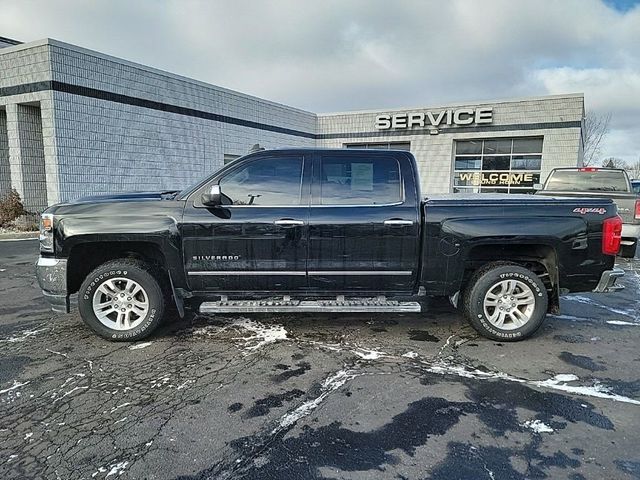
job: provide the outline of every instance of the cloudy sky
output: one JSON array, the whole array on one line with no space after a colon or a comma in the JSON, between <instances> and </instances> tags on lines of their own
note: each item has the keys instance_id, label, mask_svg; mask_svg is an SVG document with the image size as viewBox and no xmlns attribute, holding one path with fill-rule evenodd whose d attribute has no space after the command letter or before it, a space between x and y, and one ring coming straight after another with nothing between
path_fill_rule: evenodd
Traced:
<instances>
[{"instance_id":1,"label":"cloudy sky","mask_svg":"<svg viewBox=\"0 0 640 480\"><path fill-rule=\"evenodd\" d=\"M50 37L315 112L436 105L442 103L579 92L584 92L587 111L612 115L611 128L602 156L617 156L633 162L640 157L640 0L465 0L439 1L336 0L212 1L182 0L150 1L114 0L104 2L81 0L56 1L0 0L0 35L24 41Z\"/></svg>"}]
</instances>

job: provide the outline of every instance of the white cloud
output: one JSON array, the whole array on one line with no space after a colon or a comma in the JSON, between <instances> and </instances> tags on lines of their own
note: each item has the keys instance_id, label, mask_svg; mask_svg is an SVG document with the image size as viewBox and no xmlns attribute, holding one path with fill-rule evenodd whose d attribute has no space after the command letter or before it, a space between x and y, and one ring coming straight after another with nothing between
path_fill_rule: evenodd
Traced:
<instances>
[{"instance_id":1,"label":"white cloud","mask_svg":"<svg viewBox=\"0 0 640 480\"><path fill-rule=\"evenodd\" d=\"M0 34L27 41L45 37L51 37L317 112L353 109L367 109L557 93L584 92L587 109L612 113L612 132L602 153L632 159L640 155L640 38L640 6L621 13L599 0L540 1L536 0L472 0L387 2L383 0L327 0L320 2L289 0L258 2L248 0L220 1L188 0L87 2L83 0L50 1L0 0Z\"/></svg>"}]
</instances>

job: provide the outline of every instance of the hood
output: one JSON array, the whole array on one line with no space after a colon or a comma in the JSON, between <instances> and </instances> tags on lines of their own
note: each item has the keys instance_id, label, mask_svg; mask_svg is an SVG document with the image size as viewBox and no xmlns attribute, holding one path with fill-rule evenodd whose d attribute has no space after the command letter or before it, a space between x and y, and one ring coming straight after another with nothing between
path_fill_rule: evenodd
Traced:
<instances>
[{"instance_id":1,"label":"hood","mask_svg":"<svg viewBox=\"0 0 640 480\"><path fill-rule=\"evenodd\" d=\"M150 192L126 192L114 194L110 194L89 196L79 198L69 203L75 204L84 203L101 203L116 202L139 201L164 200L172 200L181 190L162 190L164 191Z\"/></svg>"}]
</instances>

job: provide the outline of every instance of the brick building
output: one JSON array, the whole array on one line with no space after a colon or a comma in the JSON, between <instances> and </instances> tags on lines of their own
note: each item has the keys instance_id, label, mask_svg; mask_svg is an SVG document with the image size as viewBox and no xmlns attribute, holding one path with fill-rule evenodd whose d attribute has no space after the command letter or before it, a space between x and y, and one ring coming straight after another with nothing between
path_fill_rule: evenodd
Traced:
<instances>
[{"instance_id":1,"label":"brick building","mask_svg":"<svg viewBox=\"0 0 640 480\"><path fill-rule=\"evenodd\" d=\"M15 187L33 212L55 203L100 193L183 188L248 151L255 143L267 148L292 147L400 148L410 150L417 157L424 193L471 192L531 192L534 183L543 180L552 167L577 165L581 163L584 98L579 94L392 110L316 114L216 86L49 39L22 44L0 36L0 194Z\"/></svg>"}]
</instances>

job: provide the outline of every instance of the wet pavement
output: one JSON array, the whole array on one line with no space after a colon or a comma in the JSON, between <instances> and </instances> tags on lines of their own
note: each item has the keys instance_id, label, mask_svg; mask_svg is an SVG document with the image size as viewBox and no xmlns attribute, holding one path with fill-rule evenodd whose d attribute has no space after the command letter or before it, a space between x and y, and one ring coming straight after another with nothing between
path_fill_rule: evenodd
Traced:
<instances>
[{"instance_id":1,"label":"wet pavement","mask_svg":"<svg viewBox=\"0 0 640 480\"><path fill-rule=\"evenodd\" d=\"M445 301L434 301L425 314L291 315L212 316L171 322L149 339L132 344L106 342L85 327L77 314L61 315L50 312L39 293L32 266L37 253L37 241L0 242L0 478L221 479L358 478L511 479L530 478L575 479L640 479L640 260L624 261L626 291L610 295L582 294L564 298L561 315L550 317L535 337L521 343L501 343L480 338Z\"/></svg>"}]
</instances>

